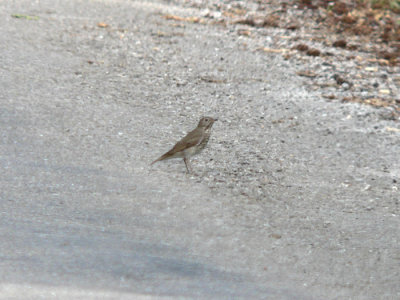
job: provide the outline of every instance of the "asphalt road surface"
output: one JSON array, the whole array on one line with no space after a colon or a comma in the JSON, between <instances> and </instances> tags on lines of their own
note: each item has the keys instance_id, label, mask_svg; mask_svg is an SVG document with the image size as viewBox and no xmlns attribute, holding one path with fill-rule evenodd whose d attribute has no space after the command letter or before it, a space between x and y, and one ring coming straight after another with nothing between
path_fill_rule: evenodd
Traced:
<instances>
[{"instance_id":1,"label":"asphalt road surface","mask_svg":"<svg viewBox=\"0 0 400 300\"><path fill-rule=\"evenodd\" d=\"M34 1L0 1L0 298L7 299L400 299L400 136L397 123L380 119L379 110L356 104L328 103L312 92L306 90L290 65L279 56L253 51L251 41L246 42L228 28L166 19L164 15L195 16L200 12L161 1ZM187 175L182 160L172 160L149 166L150 162L166 151L198 122L202 115L218 117L207 149L191 161L195 175Z\"/></svg>"}]
</instances>

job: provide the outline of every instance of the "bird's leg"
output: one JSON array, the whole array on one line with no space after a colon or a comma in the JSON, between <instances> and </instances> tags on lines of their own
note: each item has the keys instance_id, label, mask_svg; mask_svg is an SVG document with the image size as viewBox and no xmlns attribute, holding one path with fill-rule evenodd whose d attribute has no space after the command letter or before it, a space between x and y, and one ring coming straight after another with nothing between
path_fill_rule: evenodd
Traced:
<instances>
[{"instance_id":1,"label":"bird's leg","mask_svg":"<svg viewBox=\"0 0 400 300\"><path fill-rule=\"evenodd\" d=\"M184 160L187 171L190 175L191 172L191 168L189 163L189 159L185 157L184 156Z\"/></svg>"}]
</instances>

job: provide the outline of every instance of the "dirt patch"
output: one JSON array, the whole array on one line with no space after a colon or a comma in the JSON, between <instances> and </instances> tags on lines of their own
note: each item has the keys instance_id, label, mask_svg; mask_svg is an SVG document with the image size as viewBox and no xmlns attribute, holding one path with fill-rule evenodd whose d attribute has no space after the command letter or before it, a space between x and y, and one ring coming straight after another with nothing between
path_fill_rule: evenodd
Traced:
<instances>
[{"instance_id":1,"label":"dirt patch","mask_svg":"<svg viewBox=\"0 0 400 300\"><path fill-rule=\"evenodd\" d=\"M197 17L196 22L217 24L235 29L238 35L251 41L245 41L246 45L253 43L256 39L260 49L267 53L277 53L299 67L298 74L312 73L304 83L312 90L319 90L323 97L332 100L357 102L378 107L384 107L391 112L383 114L383 119L400 120L400 21L399 10L396 6L391 9L379 2L374 5L368 5L358 1L338 2L300 0L291 2L271 1L204 1L200 3L193 1L185 1L184 5L202 8L202 15Z\"/></svg>"}]
</instances>

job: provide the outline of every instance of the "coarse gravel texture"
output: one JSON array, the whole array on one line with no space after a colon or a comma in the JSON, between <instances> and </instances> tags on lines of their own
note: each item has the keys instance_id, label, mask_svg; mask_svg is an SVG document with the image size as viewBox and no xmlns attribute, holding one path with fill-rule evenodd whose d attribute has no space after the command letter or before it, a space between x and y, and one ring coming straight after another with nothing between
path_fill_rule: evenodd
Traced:
<instances>
[{"instance_id":1,"label":"coarse gravel texture","mask_svg":"<svg viewBox=\"0 0 400 300\"><path fill-rule=\"evenodd\" d=\"M395 34L395 30L399 30L400 15L384 10L376 10L359 7L353 11L354 1L333 1L329 2L319 1L308 1L321 6L308 9L305 1L246 1L236 0L232 1L216 0L172 0L180 5L199 8L194 17L198 22L226 27L230 32L235 32L251 50L279 54L294 68L299 76L303 76L302 80L307 89L318 92L321 96L332 101L357 102L379 107L388 107L380 112L382 118L400 121L400 43L399 36ZM344 17L333 12L331 7L346 3L350 11L346 16L354 19L355 24L350 25L339 20ZM372 34L355 34L351 29L361 27L372 30ZM381 35L385 30L391 38L387 41ZM362 25L365 21L369 25Z\"/></svg>"},{"instance_id":2,"label":"coarse gravel texture","mask_svg":"<svg viewBox=\"0 0 400 300\"><path fill-rule=\"evenodd\" d=\"M382 109L351 103L326 102L318 92L305 88L293 65L278 55L254 50L249 43L228 28L168 19L164 15L195 16L198 10L160 1L34 1L0 2L0 166L0 298L9 299L160 299L395 299L400 297L400 159L400 124L381 118ZM191 161L195 174L187 175L182 160L172 160L149 166L150 162L163 153L195 126L203 114L218 117L207 149ZM13 14L36 16L40 19L12 18Z\"/></svg>"}]
</instances>

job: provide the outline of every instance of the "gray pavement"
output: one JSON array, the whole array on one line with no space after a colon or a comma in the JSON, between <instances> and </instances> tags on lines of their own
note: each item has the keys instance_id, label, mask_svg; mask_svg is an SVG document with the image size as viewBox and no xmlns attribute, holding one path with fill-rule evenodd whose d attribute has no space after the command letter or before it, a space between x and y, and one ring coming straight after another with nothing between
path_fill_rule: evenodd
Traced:
<instances>
[{"instance_id":1,"label":"gray pavement","mask_svg":"<svg viewBox=\"0 0 400 300\"><path fill-rule=\"evenodd\" d=\"M196 15L200 12L157 1L0 1L0 288L1 299L199 299L395 299L400 297L400 149L398 123L381 120L379 110L356 104L329 103L304 88L290 65L279 56L254 51L257 42L240 38L228 28L168 20L162 17L166 13L184 16ZM193 160L194 175L187 175L182 161L168 161L149 167L150 163L196 125L200 115L218 116L207 151ZM13 18L12 14L39 16L37 20Z\"/></svg>"}]
</instances>

